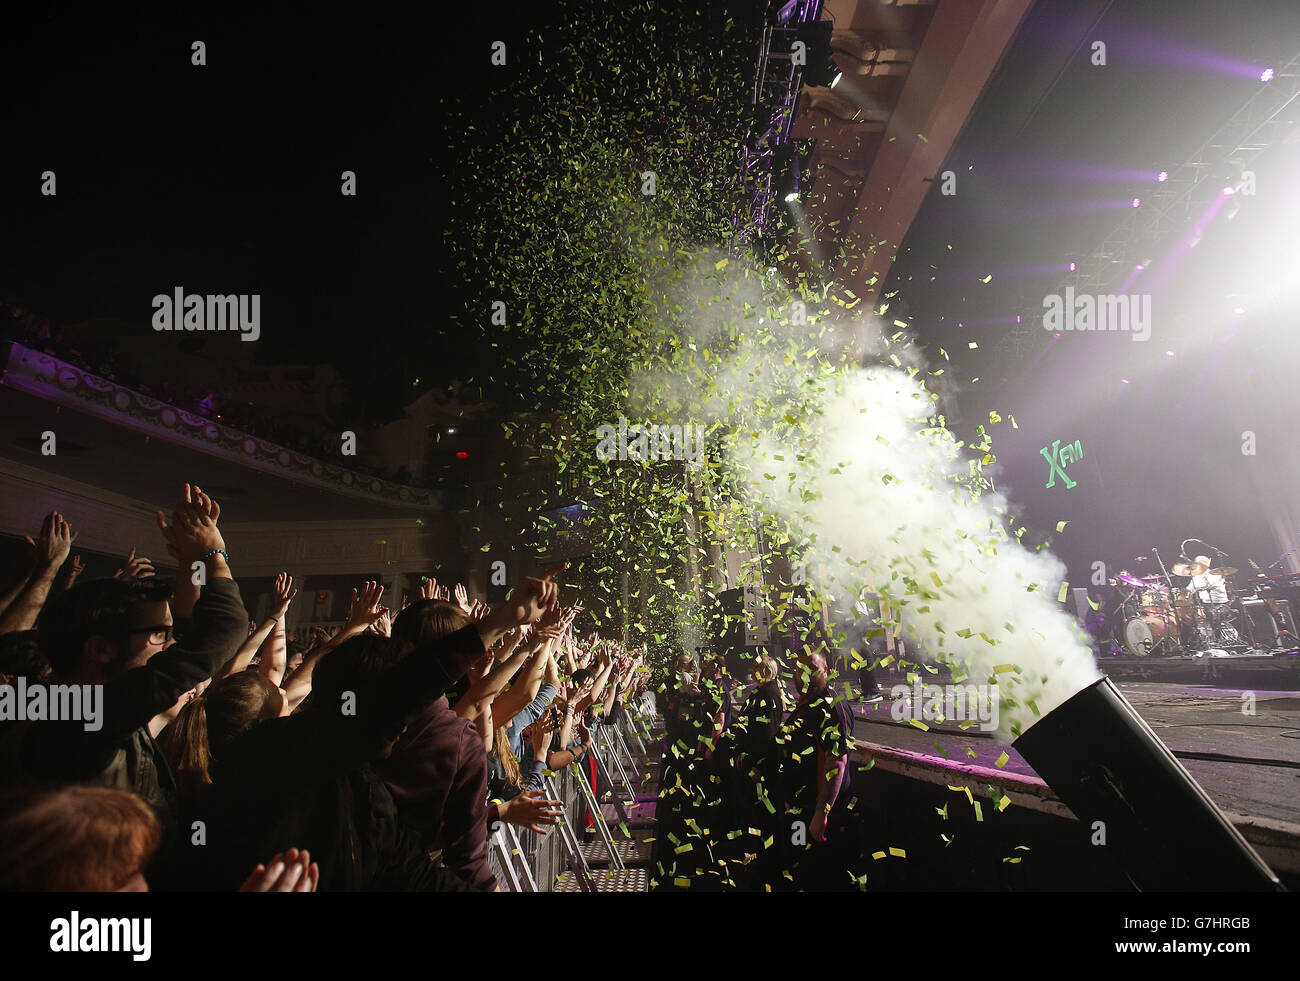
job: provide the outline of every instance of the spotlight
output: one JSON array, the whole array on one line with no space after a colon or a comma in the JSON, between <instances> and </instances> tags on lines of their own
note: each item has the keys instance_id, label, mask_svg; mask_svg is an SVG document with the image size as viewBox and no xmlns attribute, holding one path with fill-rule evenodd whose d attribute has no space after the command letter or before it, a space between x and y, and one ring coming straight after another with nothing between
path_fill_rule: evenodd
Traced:
<instances>
[{"instance_id":1,"label":"spotlight","mask_svg":"<svg viewBox=\"0 0 1300 981\"><path fill-rule=\"evenodd\" d=\"M1163 182L1167 181L1169 176L1167 171L1161 171L1157 176L1157 182Z\"/></svg>"},{"instance_id":2,"label":"spotlight","mask_svg":"<svg viewBox=\"0 0 1300 981\"><path fill-rule=\"evenodd\" d=\"M1135 265L1134 270L1136 272L1140 272L1145 270L1145 266L1140 263Z\"/></svg>"},{"instance_id":3,"label":"spotlight","mask_svg":"<svg viewBox=\"0 0 1300 981\"><path fill-rule=\"evenodd\" d=\"M820 20L799 30L796 37L806 45L807 63L803 70L803 81L808 85L834 88L840 81L843 73L833 60L831 45L832 23L827 20Z\"/></svg>"},{"instance_id":4,"label":"spotlight","mask_svg":"<svg viewBox=\"0 0 1300 981\"><path fill-rule=\"evenodd\" d=\"M1022 320L1021 315L1016 315L1015 322L1020 324Z\"/></svg>"},{"instance_id":5,"label":"spotlight","mask_svg":"<svg viewBox=\"0 0 1300 981\"><path fill-rule=\"evenodd\" d=\"M1141 202L1140 198L1136 197L1131 200L1131 207L1136 209L1136 208L1140 207Z\"/></svg>"},{"instance_id":6,"label":"spotlight","mask_svg":"<svg viewBox=\"0 0 1300 981\"><path fill-rule=\"evenodd\" d=\"M1266 83L1272 80L1274 76L1274 69L1270 67L1264 69L1259 76L1261 82Z\"/></svg>"},{"instance_id":7,"label":"spotlight","mask_svg":"<svg viewBox=\"0 0 1300 981\"><path fill-rule=\"evenodd\" d=\"M791 141L775 148L772 155L772 165L773 185L776 192L787 204L802 201L810 190L813 182L811 159L816 140L802 139Z\"/></svg>"},{"instance_id":8,"label":"spotlight","mask_svg":"<svg viewBox=\"0 0 1300 981\"><path fill-rule=\"evenodd\" d=\"M1174 353L1171 349L1166 351L1166 356L1170 357L1174 357Z\"/></svg>"},{"instance_id":9,"label":"spotlight","mask_svg":"<svg viewBox=\"0 0 1300 981\"><path fill-rule=\"evenodd\" d=\"M1231 196L1235 194L1235 188L1230 185L1225 185L1222 190L1222 194L1225 196Z\"/></svg>"},{"instance_id":10,"label":"spotlight","mask_svg":"<svg viewBox=\"0 0 1300 981\"><path fill-rule=\"evenodd\" d=\"M1068 267L1070 272L1076 271L1077 266L1075 262L1070 262Z\"/></svg>"},{"instance_id":11,"label":"spotlight","mask_svg":"<svg viewBox=\"0 0 1300 981\"><path fill-rule=\"evenodd\" d=\"M447 430L447 434L452 435L456 434L457 431L455 427L449 427Z\"/></svg>"},{"instance_id":12,"label":"spotlight","mask_svg":"<svg viewBox=\"0 0 1300 981\"><path fill-rule=\"evenodd\" d=\"M1233 314L1240 315L1245 313L1245 307L1238 306L1233 308Z\"/></svg>"}]
</instances>

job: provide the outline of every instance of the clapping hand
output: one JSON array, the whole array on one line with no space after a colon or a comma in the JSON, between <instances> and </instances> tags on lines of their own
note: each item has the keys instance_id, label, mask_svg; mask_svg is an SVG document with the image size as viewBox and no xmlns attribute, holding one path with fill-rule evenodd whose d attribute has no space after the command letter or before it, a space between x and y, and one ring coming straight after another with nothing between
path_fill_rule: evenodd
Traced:
<instances>
[{"instance_id":1,"label":"clapping hand","mask_svg":"<svg viewBox=\"0 0 1300 981\"><path fill-rule=\"evenodd\" d=\"M43 521L37 540L33 540L30 536L25 536L27 542L34 549L34 560L38 568L49 570L57 570L67 558L78 533L74 531L63 516L57 512L50 512Z\"/></svg>"},{"instance_id":2,"label":"clapping hand","mask_svg":"<svg viewBox=\"0 0 1300 981\"><path fill-rule=\"evenodd\" d=\"M217 525L220 514L220 508L216 501L205 495L197 485L184 484L181 497L169 522L161 510L156 511L156 520L167 544L167 551L185 567L211 553L225 550L225 544Z\"/></svg>"},{"instance_id":3,"label":"clapping hand","mask_svg":"<svg viewBox=\"0 0 1300 981\"><path fill-rule=\"evenodd\" d=\"M309 852L291 848L287 852L273 856L268 867L260 864L256 867L238 891L243 892L315 892L319 879L319 870L317 864L310 861Z\"/></svg>"}]
</instances>

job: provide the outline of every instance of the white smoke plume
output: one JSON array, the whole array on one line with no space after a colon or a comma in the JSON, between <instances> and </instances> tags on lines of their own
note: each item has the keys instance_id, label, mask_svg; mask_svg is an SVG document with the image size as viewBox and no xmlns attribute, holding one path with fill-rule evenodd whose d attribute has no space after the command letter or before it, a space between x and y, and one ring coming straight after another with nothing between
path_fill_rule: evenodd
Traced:
<instances>
[{"instance_id":1,"label":"white smoke plume","mask_svg":"<svg viewBox=\"0 0 1300 981\"><path fill-rule=\"evenodd\" d=\"M1057 600L1066 568L1052 555L1023 546L1007 528L1008 501L996 492L971 493L975 461L983 452L960 446L951 432L932 423L937 410L924 386L924 358L903 333L868 314L806 324L751 315L743 323L743 339L715 370L649 374L634 381L634 401L659 404L665 412L731 428L723 470L745 488L752 505L780 519L802 541L809 579L844 612L867 590L889 599L903 635L930 655L964 667L970 683L998 681L1000 737L1009 740L1101 675L1076 623ZM751 281L730 278L719 305L717 277L696 281L677 307L687 313L687 335L700 340L719 337L719 322L734 322L741 297L758 306Z\"/></svg>"}]
</instances>

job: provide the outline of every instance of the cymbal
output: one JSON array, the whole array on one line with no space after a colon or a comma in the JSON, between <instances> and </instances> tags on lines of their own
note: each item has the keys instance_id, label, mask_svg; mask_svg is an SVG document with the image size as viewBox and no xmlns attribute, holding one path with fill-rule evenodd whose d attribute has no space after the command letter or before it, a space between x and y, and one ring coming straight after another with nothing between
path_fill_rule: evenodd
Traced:
<instances>
[{"instance_id":1,"label":"cymbal","mask_svg":"<svg viewBox=\"0 0 1300 981\"><path fill-rule=\"evenodd\" d=\"M1141 579L1133 576L1125 572L1121 572L1116 575L1117 580L1124 583L1141 588L1144 588L1147 584Z\"/></svg>"},{"instance_id":2,"label":"cymbal","mask_svg":"<svg viewBox=\"0 0 1300 981\"><path fill-rule=\"evenodd\" d=\"M1233 567L1220 567L1208 570L1210 574L1225 577L1237 574L1239 570Z\"/></svg>"},{"instance_id":3,"label":"cymbal","mask_svg":"<svg viewBox=\"0 0 1300 981\"><path fill-rule=\"evenodd\" d=\"M1190 577L1200 575L1207 571L1207 566L1197 562L1180 562L1175 564L1171 567L1171 571L1174 575Z\"/></svg>"}]
</instances>

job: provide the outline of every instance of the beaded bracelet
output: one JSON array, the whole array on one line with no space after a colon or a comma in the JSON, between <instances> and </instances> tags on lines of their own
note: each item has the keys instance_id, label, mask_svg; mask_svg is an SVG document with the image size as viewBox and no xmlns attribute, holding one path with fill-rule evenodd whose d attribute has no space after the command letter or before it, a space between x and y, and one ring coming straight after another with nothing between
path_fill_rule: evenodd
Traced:
<instances>
[{"instance_id":1,"label":"beaded bracelet","mask_svg":"<svg viewBox=\"0 0 1300 981\"><path fill-rule=\"evenodd\" d=\"M225 549L215 549L207 552L201 557L201 561L205 561L214 555L221 554L228 565L230 561L230 557L228 553Z\"/></svg>"}]
</instances>

